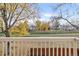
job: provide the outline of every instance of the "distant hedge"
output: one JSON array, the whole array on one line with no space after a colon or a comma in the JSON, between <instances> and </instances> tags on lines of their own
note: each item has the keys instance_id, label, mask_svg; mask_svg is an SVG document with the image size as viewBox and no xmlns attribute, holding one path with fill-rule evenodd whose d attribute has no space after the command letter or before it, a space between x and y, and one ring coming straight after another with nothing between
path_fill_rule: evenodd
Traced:
<instances>
[{"instance_id":1,"label":"distant hedge","mask_svg":"<svg viewBox=\"0 0 79 59\"><path fill-rule=\"evenodd\" d=\"M59 30L55 30L53 31L47 31L49 32L41 31L35 31L29 32L32 34L62 34L73 33L79 33L79 31L67 31Z\"/></svg>"}]
</instances>

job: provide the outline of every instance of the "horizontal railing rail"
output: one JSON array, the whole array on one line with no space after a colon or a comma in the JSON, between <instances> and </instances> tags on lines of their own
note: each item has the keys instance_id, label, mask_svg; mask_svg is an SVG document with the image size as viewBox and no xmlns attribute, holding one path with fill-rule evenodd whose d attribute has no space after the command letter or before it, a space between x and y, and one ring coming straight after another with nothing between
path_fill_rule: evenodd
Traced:
<instances>
[{"instance_id":1,"label":"horizontal railing rail","mask_svg":"<svg viewBox=\"0 0 79 59\"><path fill-rule=\"evenodd\" d=\"M79 55L79 38L77 37L0 37L0 56L75 56Z\"/></svg>"}]
</instances>

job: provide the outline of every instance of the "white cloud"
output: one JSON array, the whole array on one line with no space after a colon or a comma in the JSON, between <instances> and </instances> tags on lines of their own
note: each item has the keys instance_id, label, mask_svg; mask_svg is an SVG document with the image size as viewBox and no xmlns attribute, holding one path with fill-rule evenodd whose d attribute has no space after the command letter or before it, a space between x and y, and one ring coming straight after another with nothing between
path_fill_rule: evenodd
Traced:
<instances>
[{"instance_id":1,"label":"white cloud","mask_svg":"<svg viewBox=\"0 0 79 59\"><path fill-rule=\"evenodd\" d=\"M49 17L54 16L58 16L58 14L54 13L53 14L49 13L44 13L44 15L43 13L44 17Z\"/></svg>"},{"instance_id":2,"label":"white cloud","mask_svg":"<svg viewBox=\"0 0 79 59\"><path fill-rule=\"evenodd\" d=\"M43 22L48 22L50 20L46 18L40 18L39 20Z\"/></svg>"},{"instance_id":3,"label":"white cloud","mask_svg":"<svg viewBox=\"0 0 79 59\"><path fill-rule=\"evenodd\" d=\"M43 15L46 17L51 17L53 15L48 13Z\"/></svg>"}]
</instances>

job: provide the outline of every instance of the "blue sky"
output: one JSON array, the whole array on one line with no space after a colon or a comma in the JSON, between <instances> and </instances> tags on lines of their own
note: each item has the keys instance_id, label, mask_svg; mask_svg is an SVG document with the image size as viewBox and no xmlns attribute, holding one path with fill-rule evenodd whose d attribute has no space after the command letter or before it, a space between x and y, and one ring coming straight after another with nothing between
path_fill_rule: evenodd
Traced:
<instances>
[{"instance_id":1,"label":"blue sky","mask_svg":"<svg viewBox=\"0 0 79 59\"><path fill-rule=\"evenodd\" d=\"M53 13L52 8L54 8L52 7L54 4L51 4L51 3L40 3L38 6L39 6L39 8L41 12L41 17L42 19L49 20L50 16L52 16ZM51 8L52 7L52 8Z\"/></svg>"},{"instance_id":2,"label":"blue sky","mask_svg":"<svg viewBox=\"0 0 79 59\"><path fill-rule=\"evenodd\" d=\"M61 9L63 13L63 17L67 16L66 15L66 14L73 15L71 18L72 19L79 19L79 4L71 3L73 4L66 4L62 6L57 10L55 10L55 9L58 4L59 3L39 3L38 6L40 10L41 20L45 21L49 21L49 19L52 15L53 16L59 15L59 9ZM68 13L64 11L66 11L67 9Z\"/></svg>"}]
</instances>

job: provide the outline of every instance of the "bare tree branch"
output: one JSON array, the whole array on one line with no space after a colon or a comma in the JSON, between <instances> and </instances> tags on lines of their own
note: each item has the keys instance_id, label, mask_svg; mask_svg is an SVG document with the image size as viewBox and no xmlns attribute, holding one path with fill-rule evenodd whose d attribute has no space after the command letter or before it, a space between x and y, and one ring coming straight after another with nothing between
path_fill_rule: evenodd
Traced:
<instances>
[{"instance_id":1,"label":"bare tree branch","mask_svg":"<svg viewBox=\"0 0 79 59\"><path fill-rule=\"evenodd\" d=\"M29 18L31 14L33 14L33 13L34 12L30 13L30 15L27 16L27 17L16 20L19 21L24 19L28 19Z\"/></svg>"},{"instance_id":2,"label":"bare tree branch","mask_svg":"<svg viewBox=\"0 0 79 59\"><path fill-rule=\"evenodd\" d=\"M9 27L10 26L12 18L15 17L13 15L16 10L18 6L18 4L17 4L14 10L10 15L12 16L8 18L10 19L9 23Z\"/></svg>"},{"instance_id":3,"label":"bare tree branch","mask_svg":"<svg viewBox=\"0 0 79 59\"><path fill-rule=\"evenodd\" d=\"M60 15L62 15L57 18L61 19L66 20L69 24L73 26L74 28L79 29L79 26L73 24L67 19L71 17L72 16L67 15L67 17L65 18L63 17L62 12L61 10Z\"/></svg>"},{"instance_id":4,"label":"bare tree branch","mask_svg":"<svg viewBox=\"0 0 79 59\"><path fill-rule=\"evenodd\" d=\"M17 21L19 17L23 11L24 7L16 18L12 25L11 24L9 28L11 28Z\"/></svg>"}]
</instances>

